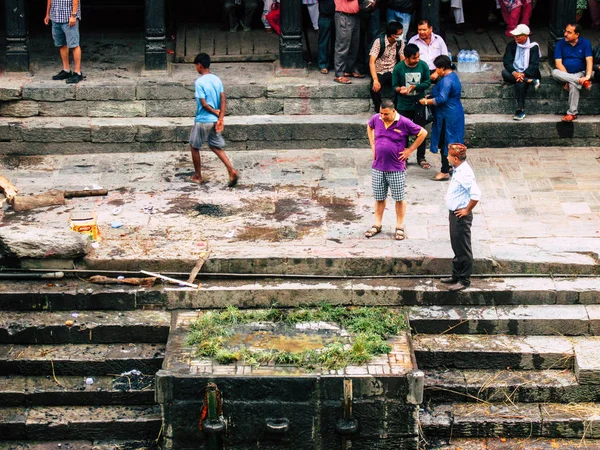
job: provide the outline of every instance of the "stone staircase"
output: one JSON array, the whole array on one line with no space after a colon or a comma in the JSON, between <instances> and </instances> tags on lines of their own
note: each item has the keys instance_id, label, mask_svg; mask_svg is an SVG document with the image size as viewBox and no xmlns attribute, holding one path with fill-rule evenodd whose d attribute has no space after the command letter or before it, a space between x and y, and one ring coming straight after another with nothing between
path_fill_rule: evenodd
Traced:
<instances>
[{"instance_id":1,"label":"stone staircase","mask_svg":"<svg viewBox=\"0 0 600 450\"><path fill-rule=\"evenodd\" d=\"M188 66L176 66L171 77L154 79L146 77L112 80L92 79L76 86L45 80L27 79L5 80L0 83L0 139L4 152L14 154L34 154L166 150L185 149L195 110L193 83L196 76ZM343 148L368 146L364 125L372 113L369 97L367 80L356 80L351 86L342 86L325 77L312 73L306 78L275 78L270 65L251 65L250 75L244 76L231 66L215 64L214 72L223 77L228 99L225 135L230 150L276 149L287 148ZM561 146L596 145L600 134L598 122L593 115L600 113L598 89L582 93L580 108L581 116L575 124L563 124L559 119L567 107L567 92L549 78L550 66L544 64L542 88L537 92L531 92L527 104L529 117L519 124L511 120L515 108L513 87L501 85L499 64L493 62L494 71L472 74L460 74L463 81L463 102L467 114L465 140L472 147Z\"/></svg>"},{"instance_id":2,"label":"stone staircase","mask_svg":"<svg viewBox=\"0 0 600 450\"><path fill-rule=\"evenodd\" d=\"M453 301L442 306L416 306L409 309L415 354L419 366L425 373L424 402L420 417L423 434L423 448L505 448L582 448L587 445L596 446L600 437L600 361L596 354L600 343L597 293L549 291L549 295L532 295L493 300L480 297L476 307L470 300L474 297L457 295Z\"/></svg>"},{"instance_id":3,"label":"stone staircase","mask_svg":"<svg viewBox=\"0 0 600 450\"><path fill-rule=\"evenodd\" d=\"M161 432L161 410L154 400L154 373L161 368L170 324L170 313L153 309L151 304L142 305L142 297L120 290L105 292L93 285L79 290L74 282L60 282L51 287L34 283L4 283L0 295L0 402L0 449L26 448L30 449L71 448L75 449L154 448ZM65 287L64 295L58 290Z\"/></svg>"}]
</instances>

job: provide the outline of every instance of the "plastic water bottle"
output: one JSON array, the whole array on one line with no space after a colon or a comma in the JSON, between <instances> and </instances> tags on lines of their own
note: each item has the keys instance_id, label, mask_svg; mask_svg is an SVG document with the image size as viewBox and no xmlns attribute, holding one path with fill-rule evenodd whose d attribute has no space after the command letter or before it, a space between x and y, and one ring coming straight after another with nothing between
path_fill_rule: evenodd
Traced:
<instances>
[{"instance_id":1,"label":"plastic water bottle","mask_svg":"<svg viewBox=\"0 0 600 450\"><path fill-rule=\"evenodd\" d=\"M480 62L480 58L478 52L475 50L473 50L473 53L475 57L474 66L474 72L480 72L481 68Z\"/></svg>"},{"instance_id":2,"label":"plastic water bottle","mask_svg":"<svg viewBox=\"0 0 600 450\"><path fill-rule=\"evenodd\" d=\"M468 67L467 72L469 73L473 73L475 70L475 56L473 52L474 51L469 51L468 54L468 58L467 63Z\"/></svg>"},{"instance_id":3,"label":"plastic water bottle","mask_svg":"<svg viewBox=\"0 0 600 450\"><path fill-rule=\"evenodd\" d=\"M465 52L464 50L460 50L457 56L457 68L459 72L465 72L466 68L465 67Z\"/></svg>"}]
</instances>

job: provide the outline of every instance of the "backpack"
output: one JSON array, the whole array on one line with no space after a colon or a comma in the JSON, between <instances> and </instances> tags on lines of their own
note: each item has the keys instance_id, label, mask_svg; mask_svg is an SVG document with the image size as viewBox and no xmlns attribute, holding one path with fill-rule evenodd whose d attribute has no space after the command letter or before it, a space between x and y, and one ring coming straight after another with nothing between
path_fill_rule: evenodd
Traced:
<instances>
[{"instance_id":1,"label":"backpack","mask_svg":"<svg viewBox=\"0 0 600 450\"><path fill-rule=\"evenodd\" d=\"M385 42L387 38L388 37L384 34L380 34L378 38L380 41L380 48L379 53L376 59L380 59L383 55L385 51ZM400 52L401 50L402 45L399 43L397 43L396 54L396 62L400 62L401 58Z\"/></svg>"}]
</instances>

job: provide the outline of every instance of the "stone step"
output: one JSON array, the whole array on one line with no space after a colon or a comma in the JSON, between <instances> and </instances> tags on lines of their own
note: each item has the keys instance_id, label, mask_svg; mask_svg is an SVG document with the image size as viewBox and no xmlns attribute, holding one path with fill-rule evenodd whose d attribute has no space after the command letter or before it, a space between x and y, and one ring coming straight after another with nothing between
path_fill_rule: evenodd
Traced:
<instances>
[{"instance_id":1,"label":"stone step","mask_svg":"<svg viewBox=\"0 0 600 450\"><path fill-rule=\"evenodd\" d=\"M138 308L151 308L162 305L161 301L157 304L156 297L159 297L159 292L125 285L121 286L106 286L85 282L71 278L66 278L48 283L44 281L7 281L3 280L0 284L0 310L11 311L58 311L107 310L126 311Z\"/></svg>"},{"instance_id":2,"label":"stone step","mask_svg":"<svg viewBox=\"0 0 600 450\"><path fill-rule=\"evenodd\" d=\"M522 305L473 307L467 306L451 306L426 306L410 307L408 311L411 328L415 333L434 334L438 333L447 334L491 334L532 335L563 335L567 336L588 335L600 335L600 305Z\"/></svg>"},{"instance_id":3,"label":"stone step","mask_svg":"<svg viewBox=\"0 0 600 450\"><path fill-rule=\"evenodd\" d=\"M460 370L453 369L445 370L432 369L425 371L424 388L424 404L435 403L488 402L555 403L600 402L600 390L597 385L580 385L573 371L567 370Z\"/></svg>"},{"instance_id":4,"label":"stone step","mask_svg":"<svg viewBox=\"0 0 600 450\"><path fill-rule=\"evenodd\" d=\"M493 403L487 404L469 403L440 404L420 413L420 420L425 438L471 438L480 437L517 438L533 438L596 439L600 438L600 403L590 403L559 404L554 403Z\"/></svg>"},{"instance_id":5,"label":"stone step","mask_svg":"<svg viewBox=\"0 0 600 450\"><path fill-rule=\"evenodd\" d=\"M95 450L115 450L119 449L136 450L158 450L158 446L154 439L148 440L108 440L105 438L102 440L89 441L67 439L60 441L29 441L19 440L19 442L11 441L0 441L0 450Z\"/></svg>"},{"instance_id":6,"label":"stone step","mask_svg":"<svg viewBox=\"0 0 600 450\"><path fill-rule=\"evenodd\" d=\"M61 118L35 117L18 120L12 118L0 117L0 140L6 153L19 155L157 151L187 151L189 134L193 121L191 117L123 118ZM227 119L224 134L228 150L331 148L354 148L369 147L366 135L366 124L370 115L330 115L295 116L291 115L267 116L237 116ZM535 115L522 122L515 122L505 115L493 114L481 114L466 116L465 142L473 147L581 146L596 145L600 129L600 125L594 116L582 116L573 123L562 123L558 115Z\"/></svg>"},{"instance_id":7,"label":"stone step","mask_svg":"<svg viewBox=\"0 0 600 450\"><path fill-rule=\"evenodd\" d=\"M146 375L151 375L161 368L165 350L165 344L145 344L123 343L121 344L76 344L54 345L0 345L0 375L41 375L45 376L60 375L75 376L116 375L136 369Z\"/></svg>"},{"instance_id":8,"label":"stone step","mask_svg":"<svg viewBox=\"0 0 600 450\"><path fill-rule=\"evenodd\" d=\"M154 439L158 438L162 422L160 408L157 404L148 406L55 406L26 408L20 407L0 407L0 436L6 440L36 440L53 441L65 439L74 440L105 439L109 437L113 439Z\"/></svg>"},{"instance_id":9,"label":"stone step","mask_svg":"<svg viewBox=\"0 0 600 450\"><path fill-rule=\"evenodd\" d=\"M96 405L123 405L154 404L154 375L145 376L141 379L135 376L125 376L121 377L116 374L113 376L97 376L93 377L75 376L59 376L56 381L52 376L0 376L0 405L5 406L63 405L67 406ZM94 382L90 384L85 383L87 378L91 378Z\"/></svg>"},{"instance_id":10,"label":"stone step","mask_svg":"<svg viewBox=\"0 0 600 450\"><path fill-rule=\"evenodd\" d=\"M600 450L600 441L586 438L583 442L579 439L528 438L497 438L463 439L459 438L455 439L428 439L423 444L423 450L455 450L459 449L468 450L540 450L565 449L575 449Z\"/></svg>"},{"instance_id":11,"label":"stone step","mask_svg":"<svg viewBox=\"0 0 600 450\"><path fill-rule=\"evenodd\" d=\"M209 278L198 276L199 289L163 288L142 289L131 286L116 287L101 286L83 281L69 279L50 285L39 281L17 282L3 282L0 286L0 311L78 311L110 309L111 305L118 310L141 308L187 309L192 308L215 308L233 305L240 307L269 307L275 298L280 306L294 306L318 303L326 299L329 303L349 305L416 306L438 305L487 306L518 305L583 305L593 312L600 296L600 277L515 277L473 278L471 287L457 294L449 291L437 278L420 277L410 278L353 278L342 275L338 278L302 278L292 276L288 278ZM393 270L390 258L362 260L371 273L388 273ZM298 273L322 271L322 267L313 266L306 260L294 267L288 264L287 269ZM215 264L214 269L223 269L228 261L215 259L208 261L205 267ZM358 262L346 261L345 270L363 271ZM185 275L172 275L183 280Z\"/></svg>"},{"instance_id":12,"label":"stone step","mask_svg":"<svg viewBox=\"0 0 600 450\"><path fill-rule=\"evenodd\" d=\"M458 335L436 335L418 334L413 336L413 345L419 369L437 369L441 368L472 369L526 370L569 369L573 367L574 359L574 342L579 338L570 338L558 336Z\"/></svg>"},{"instance_id":13,"label":"stone step","mask_svg":"<svg viewBox=\"0 0 600 450\"><path fill-rule=\"evenodd\" d=\"M144 311L140 310L124 312L112 311L91 311L87 310L75 313L64 312L4 312L0 321L0 344L91 344L128 342L133 343L166 343L168 337L170 320L170 314L163 311Z\"/></svg>"}]
</instances>

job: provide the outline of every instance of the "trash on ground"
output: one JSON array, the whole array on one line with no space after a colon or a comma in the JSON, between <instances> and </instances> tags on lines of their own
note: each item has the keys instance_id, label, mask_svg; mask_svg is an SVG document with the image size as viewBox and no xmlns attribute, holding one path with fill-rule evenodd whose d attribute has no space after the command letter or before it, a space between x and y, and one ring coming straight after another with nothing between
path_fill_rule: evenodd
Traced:
<instances>
[{"instance_id":1,"label":"trash on ground","mask_svg":"<svg viewBox=\"0 0 600 450\"><path fill-rule=\"evenodd\" d=\"M101 239L100 233L97 224L97 215L94 211L84 210L72 211L69 220L71 230L87 235L91 240L96 241Z\"/></svg>"},{"instance_id":2,"label":"trash on ground","mask_svg":"<svg viewBox=\"0 0 600 450\"><path fill-rule=\"evenodd\" d=\"M94 379L90 377L86 378L85 381L86 385L93 385L94 381Z\"/></svg>"},{"instance_id":3,"label":"trash on ground","mask_svg":"<svg viewBox=\"0 0 600 450\"><path fill-rule=\"evenodd\" d=\"M237 233L237 229L234 229L229 232L224 234L223 236L227 238L233 238Z\"/></svg>"},{"instance_id":4,"label":"trash on ground","mask_svg":"<svg viewBox=\"0 0 600 450\"><path fill-rule=\"evenodd\" d=\"M139 370L133 370L121 373L121 375L113 380L113 389L124 392L133 391L138 391L150 389L154 387L154 377L150 375L143 375Z\"/></svg>"},{"instance_id":5,"label":"trash on ground","mask_svg":"<svg viewBox=\"0 0 600 450\"><path fill-rule=\"evenodd\" d=\"M160 278L166 281L176 284L195 288L198 288L198 285L179 280L165 276L160 274L147 271L143 270L140 270L140 272L150 276Z\"/></svg>"},{"instance_id":6,"label":"trash on ground","mask_svg":"<svg viewBox=\"0 0 600 450\"><path fill-rule=\"evenodd\" d=\"M89 278L88 277L88 281L93 283L100 284L125 284L146 287L152 287L156 280L156 277L152 277L140 278L136 277L126 278L122 277L116 278L107 277L107 276L96 275Z\"/></svg>"},{"instance_id":7,"label":"trash on ground","mask_svg":"<svg viewBox=\"0 0 600 450\"><path fill-rule=\"evenodd\" d=\"M74 321L72 320L67 320L66 322L65 320L65 325L70 327L74 325Z\"/></svg>"},{"instance_id":8,"label":"trash on ground","mask_svg":"<svg viewBox=\"0 0 600 450\"><path fill-rule=\"evenodd\" d=\"M114 221L111 223L111 227L115 229L120 228L124 225L123 224L122 222L117 220L118 221Z\"/></svg>"}]
</instances>

